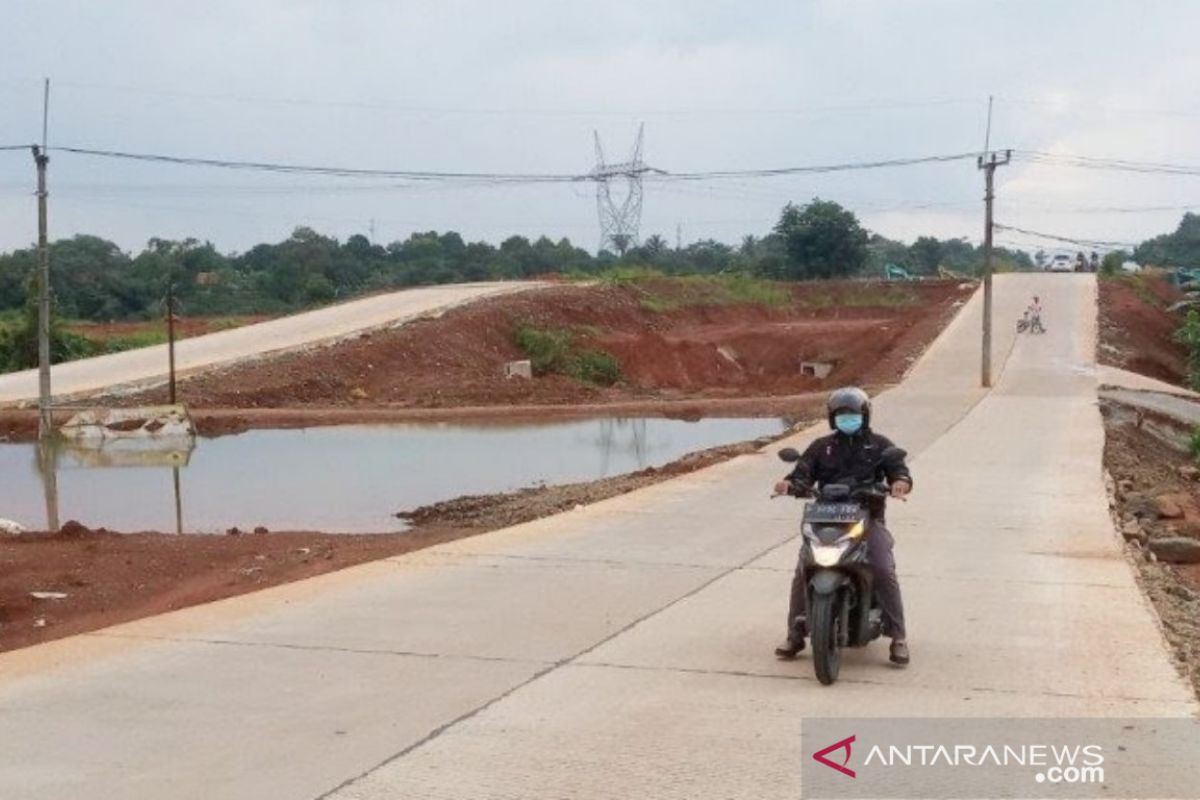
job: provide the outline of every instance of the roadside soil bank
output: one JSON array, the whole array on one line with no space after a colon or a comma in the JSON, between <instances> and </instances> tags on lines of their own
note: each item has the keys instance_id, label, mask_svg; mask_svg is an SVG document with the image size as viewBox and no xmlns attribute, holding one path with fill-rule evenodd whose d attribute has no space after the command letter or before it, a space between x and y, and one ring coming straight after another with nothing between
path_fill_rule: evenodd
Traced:
<instances>
[{"instance_id":1,"label":"roadside soil bank","mask_svg":"<svg viewBox=\"0 0 1200 800\"><path fill-rule=\"evenodd\" d=\"M396 514L410 521L411 529L403 533L364 535L310 532L241 532L235 535L178 535L150 532L122 534L69 522L56 534L43 532L0 537L0 651L19 648L173 610L226 598L525 522L637 489L761 448L780 437L767 437L690 454L665 466L588 483L533 487L509 494L469 497ZM35 599L31 592L64 594L62 598Z\"/></svg>"},{"instance_id":2,"label":"roadside soil bank","mask_svg":"<svg viewBox=\"0 0 1200 800\"><path fill-rule=\"evenodd\" d=\"M896 382L974 290L974 284L948 281L893 283L853 281L774 285L780 303L739 302L697 294L695 281L651 279L632 282L558 286L538 291L486 299L399 327L303 351L266 357L186 378L180 385L180 399L193 408L446 408L519 405L543 405L804 394L847 383L882 385ZM615 386L602 387L554 373L529 380L503 377L504 363L529 357L515 342L520 328L569 333L577 348L604 351L616 358L622 378ZM125 405L163 403L165 386L104 398L103 402ZM829 363L834 369L826 378L802 374L801 362Z\"/></svg>"},{"instance_id":3,"label":"roadside soil bank","mask_svg":"<svg viewBox=\"0 0 1200 800\"><path fill-rule=\"evenodd\" d=\"M689 454L660 468L651 467L637 472L594 481L554 486L536 486L509 493L487 495L465 496L415 509L399 511L396 516L407 521L413 530L434 535L453 534L457 537L481 533L523 523L603 500L694 471L739 455L751 454L811 423L799 420L785 433ZM788 470L782 465L780 475Z\"/></svg>"},{"instance_id":4,"label":"roadside soil bank","mask_svg":"<svg viewBox=\"0 0 1200 800\"><path fill-rule=\"evenodd\" d=\"M1182 321L1181 315L1166 310L1185 296L1181 291L1167 282L1159 273L1102 277L1098 282L1100 316L1098 352L1098 360L1101 364L1118 367L1179 386L1185 386L1187 374L1187 349L1172 337Z\"/></svg>"},{"instance_id":5,"label":"roadside soil bank","mask_svg":"<svg viewBox=\"0 0 1200 800\"><path fill-rule=\"evenodd\" d=\"M1101 406L1106 428L1105 465L1112 480L1113 512L1128 555L1137 570L1139 581L1159 614L1165 635L1178 664L1200 698L1200 467L1186 452L1188 427L1173 418L1106 400Z\"/></svg>"},{"instance_id":6,"label":"roadside soil bank","mask_svg":"<svg viewBox=\"0 0 1200 800\"><path fill-rule=\"evenodd\" d=\"M777 417L786 419L809 414L812 409L820 408L827 396L823 391L798 395L758 396L734 398L709 398L666 400L619 400L609 403L590 403L547 405L472 406L444 408L350 407L250 408L189 408L198 435L211 437L265 428L299 428L333 425L448 422L497 423L517 423L619 416L626 417L657 417L688 420L719 417ZM0 441L30 441L36 439L38 424L37 412L32 409L0 409ZM56 424L65 423L71 414L67 410L54 414Z\"/></svg>"}]
</instances>

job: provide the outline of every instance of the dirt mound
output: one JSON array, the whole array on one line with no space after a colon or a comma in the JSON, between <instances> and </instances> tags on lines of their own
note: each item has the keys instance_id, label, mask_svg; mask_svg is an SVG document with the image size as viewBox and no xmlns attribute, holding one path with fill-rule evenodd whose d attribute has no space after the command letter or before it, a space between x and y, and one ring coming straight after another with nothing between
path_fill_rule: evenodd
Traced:
<instances>
[{"instance_id":1,"label":"dirt mound","mask_svg":"<svg viewBox=\"0 0 1200 800\"><path fill-rule=\"evenodd\" d=\"M537 486L503 494L465 496L407 511L398 512L396 516L410 523L416 531L450 531L464 535L484 532L527 522L613 497L715 464L739 455L751 454L791 433L793 428L782 434L713 448L692 453L659 468L652 467L636 472L595 481L549 486Z\"/></svg>"},{"instance_id":2,"label":"dirt mound","mask_svg":"<svg viewBox=\"0 0 1200 800\"><path fill-rule=\"evenodd\" d=\"M1185 384L1187 373L1187 349L1172 338L1182 319L1166 309L1183 297L1179 289L1166 282L1162 276L1151 273L1103 279L1099 282L1100 326L1099 363L1121 368L1180 386Z\"/></svg>"},{"instance_id":3,"label":"dirt mound","mask_svg":"<svg viewBox=\"0 0 1200 800\"><path fill-rule=\"evenodd\" d=\"M841 383L885 384L897 380L972 290L972 286L938 281L898 285L867 282L836 282L780 286L781 304L715 302L694 296L686 282L665 280L632 284L570 285L483 301L392 330L370 333L333 345L252 362L190 378L181 384L181 399L196 407L260 408L310 406L379 406L435 408L486 405L581 403L679 395L719 397L805 393ZM530 380L502 378L503 363L527 357L516 345L516 331L523 326L571 333L578 346L607 351L617 358L623 379L617 386L603 388L555 374ZM833 373L824 379L800 373L803 360L833 363ZM161 402L164 388L120 399L123 404Z\"/></svg>"},{"instance_id":4,"label":"dirt mound","mask_svg":"<svg viewBox=\"0 0 1200 800\"><path fill-rule=\"evenodd\" d=\"M1128 552L1138 569L1140 581L1162 619L1164 632L1183 671L1200 697L1200 564L1166 564L1154 553L1163 544L1200 538L1200 469L1183 450L1188 428L1184 423L1109 401L1102 405L1106 429L1105 464L1115 486L1114 511Z\"/></svg>"}]
</instances>

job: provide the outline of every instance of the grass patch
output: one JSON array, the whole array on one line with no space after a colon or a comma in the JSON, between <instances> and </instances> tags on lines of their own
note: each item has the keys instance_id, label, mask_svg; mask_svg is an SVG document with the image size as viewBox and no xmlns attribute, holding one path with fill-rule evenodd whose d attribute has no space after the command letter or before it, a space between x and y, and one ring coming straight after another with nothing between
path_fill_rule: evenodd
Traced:
<instances>
[{"instance_id":1,"label":"grass patch","mask_svg":"<svg viewBox=\"0 0 1200 800\"><path fill-rule=\"evenodd\" d=\"M860 286L848 286L836 291L829 290L807 293L796 301L803 307L816 308L847 307L851 308L866 307L880 308L878 307L892 308L916 305L919 301L917 294L909 288L899 284L889 284L885 285L864 283Z\"/></svg>"},{"instance_id":2,"label":"grass patch","mask_svg":"<svg viewBox=\"0 0 1200 800\"><path fill-rule=\"evenodd\" d=\"M165 330L144 330L133 333L105 338L101 340L94 340L107 353L113 353L167 343L168 337Z\"/></svg>"},{"instance_id":3,"label":"grass patch","mask_svg":"<svg viewBox=\"0 0 1200 800\"><path fill-rule=\"evenodd\" d=\"M515 338L517 346L529 357L535 375L560 374L588 383L610 387L621 379L619 363L613 355L601 350L579 347L574 334L568 330L542 329L524 325L517 329Z\"/></svg>"},{"instance_id":4,"label":"grass patch","mask_svg":"<svg viewBox=\"0 0 1200 800\"><path fill-rule=\"evenodd\" d=\"M669 276L650 268L631 266L614 267L594 277L596 281L606 285L629 289L638 295L641 306L648 311L659 313L682 308L730 305L753 305L776 308L788 305L791 301L791 294L776 283L741 273L708 275Z\"/></svg>"}]
</instances>

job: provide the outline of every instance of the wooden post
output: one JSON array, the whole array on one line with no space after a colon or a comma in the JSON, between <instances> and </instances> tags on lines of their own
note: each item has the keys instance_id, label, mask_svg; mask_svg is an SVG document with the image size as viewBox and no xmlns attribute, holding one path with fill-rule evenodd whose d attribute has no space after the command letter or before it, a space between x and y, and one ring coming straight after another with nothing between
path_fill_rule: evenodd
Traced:
<instances>
[{"instance_id":1,"label":"wooden post","mask_svg":"<svg viewBox=\"0 0 1200 800\"><path fill-rule=\"evenodd\" d=\"M998 160L997 154L993 152L986 157L980 156L978 164L985 174L985 220L983 277L984 301L982 327L981 385L985 388L991 388L993 384L992 367L993 292L992 285L993 217L994 193L994 175L996 167L1008 163L1011 157L1011 151L1006 151L1004 160Z\"/></svg>"}]
</instances>

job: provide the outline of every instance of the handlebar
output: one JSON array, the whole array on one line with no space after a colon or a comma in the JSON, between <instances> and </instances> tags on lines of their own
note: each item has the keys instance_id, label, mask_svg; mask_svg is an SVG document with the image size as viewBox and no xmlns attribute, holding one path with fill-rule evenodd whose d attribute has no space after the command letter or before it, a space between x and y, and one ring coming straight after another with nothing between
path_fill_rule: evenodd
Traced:
<instances>
[{"instance_id":1,"label":"handlebar","mask_svg":"<svg viewBox=\"0 0 1200 800\"><path fill-rule=\"evenodd\" d=\"M892 497L890 488L887 484L880 482L874 482L869 484L861 485L850 489L849 499L853 500L866 499L887 499ZM807 485L798 486L792 485L786 493L771 492L770 499L785 496L790 496L800 499L808 499L817 496L814 492L814 487Z\"/></svg>"}]
</instances>

